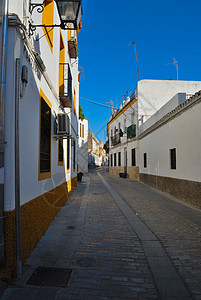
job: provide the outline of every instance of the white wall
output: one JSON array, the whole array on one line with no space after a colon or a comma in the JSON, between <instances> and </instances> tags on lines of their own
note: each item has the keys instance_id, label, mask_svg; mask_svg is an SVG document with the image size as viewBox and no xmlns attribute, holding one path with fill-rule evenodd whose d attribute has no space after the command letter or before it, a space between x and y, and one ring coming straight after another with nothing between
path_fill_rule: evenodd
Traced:
<instances>
[{"instance_id":1,"label":"white wall","mask_svg":"<svg viewBox=\"0 0 201 300\"><path fill-rule=\"evenodd\" d=\"M201 81L191 81L169 80L142 80L138 82L136 90L136 94L138 101L138 120L143 116L144 122L159 109L167 102L178 93L194 94L200 90L201 90Z\"/></svg>"},{"instance_id":2,"label":"white wall","mask_svg":"<svg viewBox=\"0 0 201 300\"><path fill-rule=\"evenodd\" d=\"M64 159L63 166L58 166L58 142L53 136L53 119L54 115L62 111L60 104L55 94L58 95L59 81L58 83L59 73L59 48L60 28L54 28L54 40L53 53L51 53L49 46L45 37L39 40L38 44L33 42L33 47L39 49L42 58L46 66L46 73L49 78L50 86L41 72L37 73L35 69L38 65L31 63L33 56L24 43L20 34L14 26L8 28L8 52L7 75L6 98L5 116L6 120L5 137L7 142L5 152L5 211L14 209L15 205L15 200L14 185L15 181L14 172L14 161L15 147L14 143L15 121L14 115L15 105L15 68L16 58L21 58L21 65L26 65L28 69L28 83L20 100L20 174L21 205L70 179L77 175L77 155L76 156L76 167L74 172L73 167L73 162L71 154L71 170L69 174L66 173L67 145L66 139L64 142ZM51 151L51 178L39 181L38 179L39 159L39 127L40 105L40 88L52 105L52 128ZM71 69L73 84L73 88L76 92L76 114L74 114L74 109L66 109L70 119L71 127L71 134L76 142L76 155L78 152L78 143L77 139L78 129L79 86L78 79L78 61L69 59L67 40L67 32L63 32L63 36L66 49L65 54L65 60L71 64ZM10 12L19 13L19 17L22 16L22 7L23 1L10 1ZM44 33L40 27L36 32L40 36ZM72 155L72 148L70 145L70 151ZM59 15L55 13L55 19ZM41 18L41 14L37 17Z\"/></svg>"},{"instance_id":3,"label":"white wall","mask_svg":"<svg viewBox=\"0 0 201 300\"><path fill-rule=\"evenodd\" d=\"M143 138L139 140L140 173L142 173L184 179L194 181L201 181L201 157L200 153L201 143L201 120L200 116L201 108L201 102L187 110L159 128ZM176 170L170 169L170 149L176 148ZM147 168L143 168L143 153L147 153L148 159L148 164Z\"/></svg>"},{"instance_id":4,"label":"white wall","mask_svg":"<svg viewBox=\"0 0 201 300\"><path fill-rule=\"evenodd\" d=\"M139 128L139 134L141 133L150 127L158 121L164 116L179 105L186 101L186 93L178 93L164 105L151 116L148 120L141 124L141 125Z\"/></svg>"},{"instance_id":5,"label":"white wall","mask_svg":"<svg viewBox=\"0 0 201 300\"><path fill-rule=\"evenodd\" d=\"M135 103L122 113L121 114L121 110L117 116L118 116L109 126L109 145L110 149L112 147L111 142L111 128L113 132L113 137L114 135L114 131L115 125L117 130L120 122L120 127L124 134L122 138L121 136L121 143L123 143L127 142L127 130L125 133L124 128L124 121L126 118L126 127L128 127L133 124L132 121L132 115L134 111L135 117L135 125L137 122L137 100ZM116 132L119 133L119 131Z\"/></svg>"},{"instance_id":6,"label":"white wall","mask_svg":"<svg viewBox=\"0 0 201 300\"><path fill-rule=\"evenodd\" d=\"M79 152L78 167L78 171L84 173L88 173L88 121L89 120L85 119L83 121L79 119ZM84 126L84 137L81 136L80 129L80 124Z\"/></svg>"}]
</instances>

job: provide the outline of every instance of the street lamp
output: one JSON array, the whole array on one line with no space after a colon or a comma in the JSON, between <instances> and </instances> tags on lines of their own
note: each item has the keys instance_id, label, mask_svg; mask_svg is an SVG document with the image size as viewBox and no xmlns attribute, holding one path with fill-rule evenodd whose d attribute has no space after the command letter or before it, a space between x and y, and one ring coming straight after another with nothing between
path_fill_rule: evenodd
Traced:
<instances>
[{"instance_id":1,"label":"street lamp","mask_svg":"<svg viewBox=\"0 0 201 300\"><path fill-rule=\"evenodd\" d=\"M36 27L60 27L61 29L68 30L77 30L79 26L81 18L82 12L82 0L55 0L60 18L61 23L59 24L53 24L49 25L37 24L37 25L30 23L29 26L29 33L31 36L36 29ZM38 13L42 13L44 9L44 5L49 1L45 0L41 3L32 3L31 0L30 1L30 3L29 10L32 15L33 10L36 8ZM68 27L68 23L73 24L73 26L72 27Z\"/></svg>"},{"instance_id":2,"label":"street lamp","mask_svg":"<svg viewBox=\"0 0 201 300\"><path fill-rule=\"evenodd\" d=\"M67 24L70 23L74 25L73 29L77 30L80 23L82 12L82 0L75 0L71 1L65 0L55 0L57 5L61 21L61 27L62 29L66 29Z\"/></svg>"}]
</instances>

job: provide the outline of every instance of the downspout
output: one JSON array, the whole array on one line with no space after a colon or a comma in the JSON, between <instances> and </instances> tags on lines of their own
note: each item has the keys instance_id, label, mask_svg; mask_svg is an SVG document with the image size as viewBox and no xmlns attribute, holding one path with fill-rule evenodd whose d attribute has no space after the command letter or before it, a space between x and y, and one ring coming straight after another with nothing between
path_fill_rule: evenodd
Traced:
<instances>
[{"instance_id":1,"label":"downspout","mask_svg":"<svg viewBox=\"0 0 201 300\"><path fill-rule=\"evenodd\" d=\"M6 73L7 51L7 43L8 21L8 0L3 0L1 10L2 25L1 48L1 58L0 81L0 265L3 265L5 261L5 251L4 247L5 243L4 232L4 169L5 135L5 105L6 83Z\"/></svg>"},{"instance_id":2,"label":"downspout","mask_svg":"<svg viewBox=\"0 0 201 300\"><path fill-rule=\"evenodd\" d=\"M20 155L19 150L20 152L19 145L19 109L20 93L21 71L21 59L17 57L16 62L16 66L15 97L15 199L16 231L16 249L17 271L17 278L21 277L22 273L21 249L21 224L20 219L21 221L20 214Z\"/></svg>"}]
</instances>

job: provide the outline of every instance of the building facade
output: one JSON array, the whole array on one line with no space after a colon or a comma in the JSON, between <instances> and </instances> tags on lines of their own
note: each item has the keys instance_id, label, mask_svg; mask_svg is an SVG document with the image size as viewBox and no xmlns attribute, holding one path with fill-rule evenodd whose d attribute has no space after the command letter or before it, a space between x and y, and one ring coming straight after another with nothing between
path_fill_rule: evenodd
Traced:
<instances>
[{"instance_id":1,"label":"building facade","mask_svg":"<svg viewBox=\"0 0 201 300\"><path fill-rule=\"evenodd\" d=\"M79 90L79 78L77 48L77 34L79 30L65 30L59 27L51 27L52 24L61 24L57 3L53 0L47 0L42 7L34 7L32 1L20 0L18 1L9 1L7 20L6 47L7 57L5 89L5 132L4 195L1 205L4 217L4 240L1 244L1 267L0 272L1 276L8 276L16 272L16 258L18 266L23 263L77 185L78 139ZM30 25L40 24L44 26L34 27ZM18 239L16 244L16 234Z\"/></svg>"},{"instance_id":2,"label":"building facade","mask_svg":"<svg viewBox=\"0 0 201 300\"><path fill-rule=\"evenodd\" d=\"M78 168L78 172L82 172L83 174L88 173L88 120L86 119L82 119L84 120L79 119L79 151Z\"/></svg>"},{"instance_id":3,"label":"building facade","mask_svg":"<svg viewBox=\"0 0 201 300\"><path fill-rule=\"evenodd\" d=\"M91 130L89 128L88 133L88 164L89 168L92 168L97 167L102 165L103 160L104 150L103 148L104 144L103 142L99 142L98 140Z\"/></svg>"},{"instance_id":4,"label":"building facade","mask_svg":"<svg viewBox=\"0 0 201 300\"><path fill-rule=\"evenodd\" d=\"M147 183L177 197L178 198L193 205L201 207L201 199L198 192L200 188L201 177L198 175L201 165L200 157L198 152L201 134L197 131L199 120L198 115L200 111L199 100L200 94L195 94L201 87L201 82L167 81L142 81L138 85L134 95L124 103L115 113L111 118L108 124L109 148L109 155L110 159L109 172L119 177L119 173L126 173L129 178ZM196 127L192 121L195 120Z\"/></svg>"}]
</instances>

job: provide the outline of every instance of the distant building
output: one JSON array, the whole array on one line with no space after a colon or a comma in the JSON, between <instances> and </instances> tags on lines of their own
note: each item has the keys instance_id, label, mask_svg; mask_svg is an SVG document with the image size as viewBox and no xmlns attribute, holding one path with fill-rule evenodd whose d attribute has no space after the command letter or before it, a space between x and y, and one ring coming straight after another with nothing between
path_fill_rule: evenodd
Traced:
<instances>
[{"instance_id":1,"label":"distant building","mask_svg":"<svg viewBox=\"0 0 201 300\"><path fill-rule=\"evenodd\" d=\"M199 129L201 125L199 115L201 111L201 95L199 91L201 88L201 82L187 81L169 81L143 80L138 83L135 93L110 117L108 124L109 150L109 155L110 159L109 172L115 175L119 175L119 173L126 173L129 178L147 183L164 191L171 194L180 199L201 208L201 198L199 192L201 189L201 163L199 150L201 146L201 135Z\"/></svg>"},{"instance_id":2,"label":"distant building","mask_svg":"<svg viewBox=\"0 0 201 300\"><path fill-rule=\"evenodd\" d=\"M88 120L86 119L82 119L84 120L79 119L79 142L78 167L78 172L87 173L88 173Z\"/></svg>"},{"instance_id":3,"label":"distant building","mask_svg":"<svg viewBox=\"0 0 201 300\"><path fill-rule=\"evenodd\" d=\"M103 150L104 143L103 142L99 142L98 140L93 133L92 133L90 129L87 131L89 132L88 137L88 162L89 168L97 167L102 165L103 157L104 148Z\"/></svg>"}]
</instances>

